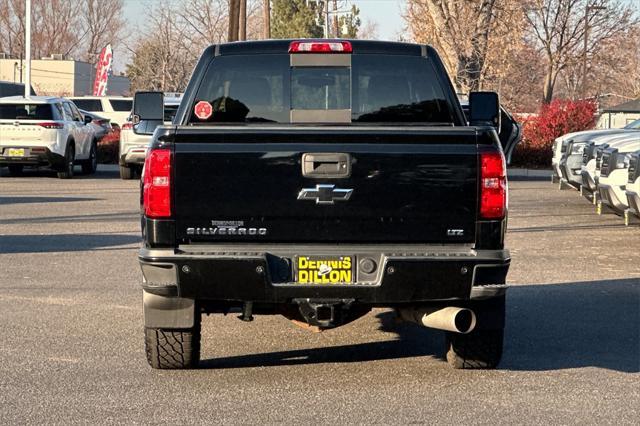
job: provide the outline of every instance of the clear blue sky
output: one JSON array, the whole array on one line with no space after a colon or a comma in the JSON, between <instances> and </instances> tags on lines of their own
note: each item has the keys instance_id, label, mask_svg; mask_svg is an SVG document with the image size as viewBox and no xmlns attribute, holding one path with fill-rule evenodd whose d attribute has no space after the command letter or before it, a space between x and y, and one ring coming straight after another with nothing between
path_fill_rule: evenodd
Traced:
<instances>
[{"instance_id":1,"label":"clear blue sky","mask_svg":"<svg viewBox=\"0 0 640 426\"><path fill-rule=\"evenodd\" d=\"M360 14L364 24L368 21L377 23L378 36L380 40L398 40L398 34L404 29L404 21L402 16L405 0L351 0L350 3L356 5L360 10ZM153 5L155 1L149 0L145 1L137 0L124 0L125 16L131 27L133 34L136 34L136 30L145 19L149 11L149 5ZM129 58L124 49L119 47L114 53L114 65L116 72L123 71Z\"/></svg>"}]
</instances>

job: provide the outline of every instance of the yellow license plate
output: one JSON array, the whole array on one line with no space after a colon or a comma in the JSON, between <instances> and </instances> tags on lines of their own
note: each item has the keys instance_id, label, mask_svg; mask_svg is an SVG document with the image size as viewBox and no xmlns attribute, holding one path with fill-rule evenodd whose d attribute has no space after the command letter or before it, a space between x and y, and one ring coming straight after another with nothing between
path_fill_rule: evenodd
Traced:
<instances>
[{"instance_id":1,"label":"yellow license plate","mask_svg":"<svg viewBox=\"0 0 640 426\"><path fill-rule=\"evenodd\" d=\"M354 284L354 272L355 256L298 256L295 260L295 278L297 284L319 284L323 285L342 284Z\"/></svg>"},{"instance_id":2,"label":"yellow license plate","mask_svg":"<svg viewBox=\"0 0 640 426\"><path fill-rule=\"evenodd\" d=\"M10 157L24 157L25 155L25 149L23 148L9 148L8 151L7 155Z\"/></svg>"}]
</instances>

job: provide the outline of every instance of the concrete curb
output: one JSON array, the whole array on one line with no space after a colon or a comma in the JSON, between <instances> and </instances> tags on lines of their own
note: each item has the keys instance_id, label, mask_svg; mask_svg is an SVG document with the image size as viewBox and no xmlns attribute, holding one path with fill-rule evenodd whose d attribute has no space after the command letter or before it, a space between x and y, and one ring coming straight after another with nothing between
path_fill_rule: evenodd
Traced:
<instances>
[{"instance_id":1,"label":"concrete curb","mask_svg":"<svg viewBox=\"0 0 640 426\"><path fill-rule=\"evenodd\" d=\"M552 173L552 169L535 169L513 168L508 168L507 173L508 177L527 178L525 177L542 178L550 178Z\"/></svg>"}]
</instances>

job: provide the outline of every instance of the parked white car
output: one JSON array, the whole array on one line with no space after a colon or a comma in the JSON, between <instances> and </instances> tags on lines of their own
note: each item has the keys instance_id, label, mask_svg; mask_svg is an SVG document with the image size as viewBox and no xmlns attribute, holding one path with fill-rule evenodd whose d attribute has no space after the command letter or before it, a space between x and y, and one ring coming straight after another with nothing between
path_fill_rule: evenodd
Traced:
<instances>
[{"instance_id":1,"label":"parked white car","mask_svg":"<svg viewBox=\"0 0 640 426\"><path fill-rule=\"evenodd\" d=\"M151 139L151 135L144 135L136 134L133 130L133 124L129 121L121 127L119 150L120 177L123 179L133 179L136 175L140 176L145 159L147 146ZM165 124L170 124L176 113L182 98L176 97L164 97L164 118Z\"/></svg>"},{"instance_id":2,"label":"parked white car","mask_svg":"<svg viewBox=\"0 0 640 426\"><path fill-rule=\"evenodd\" d=\"M73 102L63 98L35 96L27 98L19 96L0 98L0 166L8 166L11 175L19 175L25 166L48 166L55 169L59 178L69 178L73 176L75 163L81 165L83 173L90 174L95 172L97 167L97 143L90 116L85 119Z\"/></svg>"},{"instance_id":3,"label":"parked white car","mask_svg":"<svg viewBox=\"0 0 640 426\"><path fill-rule=\"evenodd\" d=\"M133 100L129 97L121 97L107 96L103 97L91 96L86 96L82 97L73 97L69 98L81 109L93 113L95 113L110 120L111 125L122 126L127 120L130 114L132 107Z\"/></svg>"}]
</instances>

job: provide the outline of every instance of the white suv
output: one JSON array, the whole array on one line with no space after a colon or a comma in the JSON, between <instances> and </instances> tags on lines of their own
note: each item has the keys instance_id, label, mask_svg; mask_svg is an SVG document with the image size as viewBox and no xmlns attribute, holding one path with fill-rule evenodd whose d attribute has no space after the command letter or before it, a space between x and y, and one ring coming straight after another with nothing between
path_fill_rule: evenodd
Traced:
<instances>
[{"instance_id":1,"label":"white suv","mask_svg":"<svg viewBox=\"0 0 640 426\"><path fill-rule=\"evenodd\" d=\"M87 96L83 97L74 97L68 98L76 104L78 108L101 116L110 119L112 125L122 126L126 122L132 108L133 99L129 97L117 97L113 96L109 97Z\"/></svg>"},{"instance_id":2,"label":"white suv","mask_svg":"<svg viewBox=\"0 0 640 426\"><path fill-rule=\"evenodd\" d=\"M56 170L59 178L72 178L75 164L81 164L83 173L88 174L95 173L97 166L97 143L90 116L84 117L72 102L64 98L35 96L28 98L13 96L0 99L0 166L8 166L11 175L19 175L25 166L50 166Z\"/></svg>"},{"instance_id":3,"label":"white suv","mask_svg":"<svg viewBox=\"0 0 640 426\"><path fill-rule=\"evenodd\" d=\"M121 127L119 150L119 155L120 175L122 179L133 179L136 175L140 176L145 159L147 147L151 139L151 135L140 135L135 133L130 120ZM164 120L165 124L170 124L175 116L181 100L179 96L169 97L165 95L164 100Z\"/></svg>"}]
</instances>

